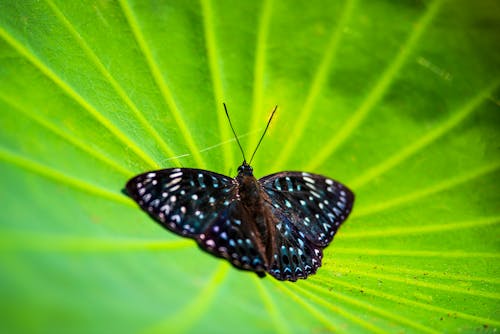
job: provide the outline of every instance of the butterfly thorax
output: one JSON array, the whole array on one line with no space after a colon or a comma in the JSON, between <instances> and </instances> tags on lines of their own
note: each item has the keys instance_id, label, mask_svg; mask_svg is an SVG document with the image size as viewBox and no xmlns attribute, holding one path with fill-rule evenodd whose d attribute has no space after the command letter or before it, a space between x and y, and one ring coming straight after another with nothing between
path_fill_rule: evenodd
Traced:
<instances>
[{"instance_id":1,"label":"butterfly thorax","mask_svg":"<svg viewBox=\"0 0 500 334\"><path fill-rule=\"evenodd\" d=\"M266 245L274 245L273 225L272 216L268 206L265 205L266 200L269 201L267 194L263 190L259 182L253 175L253 170L245 161L238 169L238 174L236 178L238 185L238 196L247 222L252 222L248 226L255 238L255 242L259 251L267 262L270 258L274 250L274 247L266 247Z\"/></svg>"},{"instance_id":2,"label":"butterfly thorax","mask_svg":"<svg viewBox=\"0 0 500 334\"><path fill-rule=\"evenodd\" d=\"M244 206L253 207L251 208L259 207L262 201L259 184L257 180L253 175L253 168L244 162L238 169L238 174L236 178L238 185L238 196Z\"/></svg>"}]
</instances>

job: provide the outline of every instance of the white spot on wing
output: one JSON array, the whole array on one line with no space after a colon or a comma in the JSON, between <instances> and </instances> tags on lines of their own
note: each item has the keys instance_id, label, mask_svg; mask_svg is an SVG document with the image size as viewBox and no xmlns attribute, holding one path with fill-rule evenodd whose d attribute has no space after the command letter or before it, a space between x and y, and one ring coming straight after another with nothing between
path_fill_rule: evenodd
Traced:
<instances>
[{"instance_id":1,"label":"white spot on wing","mask_svg":"<svg viewBox=\"0 0 500 334\"><path fill-rule=\"evenodd\" d=\"M183 174L182 172L175 172L177 173L173 173L169 175L170 179L171 177L172 179L181 177Z\"/></svg>"},{"instance_id":2,"label":"white spot on wing","mask_svg":"<svg viewBox=\"0 0 500 334\"><path fill-rule=\"evenodd\" d=\"M159 209L163 212L168 215L170 211L170 206L167 204L164 205Z\"/></svg>"},{"instance_id":3,"label":"white spot on wing","mask_svg":"<svg viewBox=\"0 0 500 334\"><path fill-rule=\"evenodd\" d=\"M309 177L305 176L303 177L304 181L305 181L309 183L314 184L315 182L315 180Z\"/></svg>"},{"instance_id":4,"label":"white spot on wing","mask_svg":"<svg viewBox=\"0 0 500 334\"><path fill-rule=\"evenodd\" d=\"M313 191L311 191L311 194L316 197L319 198L320 198L320 195Z\"/></svg>"},{"instance_id":5,"label":"white spot on wing","mask_svg":"<svg viewBox=\"0 0 500 334\"><path fill-rule=\"evenodd\" d=\"M179 177L180 178L176 178L170 181L166 186L168 188L169 188L180 182L183 179Z\"/></svg>"}]
</instances>

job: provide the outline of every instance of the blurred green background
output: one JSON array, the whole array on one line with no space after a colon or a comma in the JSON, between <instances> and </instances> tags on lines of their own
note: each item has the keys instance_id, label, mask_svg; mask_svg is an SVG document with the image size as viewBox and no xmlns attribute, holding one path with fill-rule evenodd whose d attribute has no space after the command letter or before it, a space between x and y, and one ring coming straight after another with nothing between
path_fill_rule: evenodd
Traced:
<instances>
[{"instance_id":1,"label":"blurred green background","mask_svg":"<svg viewBox=\"0 0 500 334\"><path fill-rule=\"evenodd\" d=\"M495 332L500 325L499 231L500 121L500 3L496 1L347 0L343 1L131 1L0 0L0 210L0 331L4 333L91 333L136 332L248 333ZM239 271L199 250L193 241L178 237L156 225L120 192L129 177L147 170L177 166L204 168L233 176L242 160L223 115L222 102L226 102L247 153L253 149L275 103L280 109L253 163L257 177L281 170L305 170L323 174L347 184L358 195L354 211L326 252L322 269L304 282L285 283Z\"/></svg>"}]
</instances>

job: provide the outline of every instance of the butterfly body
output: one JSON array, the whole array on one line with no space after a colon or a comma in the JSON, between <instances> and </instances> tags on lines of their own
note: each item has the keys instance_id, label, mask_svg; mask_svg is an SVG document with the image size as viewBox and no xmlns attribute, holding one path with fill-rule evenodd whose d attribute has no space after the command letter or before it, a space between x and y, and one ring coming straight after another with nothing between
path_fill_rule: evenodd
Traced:
<instances>
[{"instance_id":1,"label":"butterfly body","mask_svg":"<svg viewBox=\"0 0 500 334\"><path fill-rule=\"evenodd\" d=\"M151 217L163 226L177 234L195 239L201 249L226 260L239 269L252 271L263 277L266 272L278 279L294 281L314 273L321 265L322 251L332 240L339 226L347 217L351 211L354 199L353 193L346 187L334 180L315 174L300 172L284 172L269 175L260 179L254 178L252 168L245 161L238 169L238 174L234 179L223 175L200 169L180 168L167 169L140 174L127 182L126 191Z\"/></svg>"}]
</instances>

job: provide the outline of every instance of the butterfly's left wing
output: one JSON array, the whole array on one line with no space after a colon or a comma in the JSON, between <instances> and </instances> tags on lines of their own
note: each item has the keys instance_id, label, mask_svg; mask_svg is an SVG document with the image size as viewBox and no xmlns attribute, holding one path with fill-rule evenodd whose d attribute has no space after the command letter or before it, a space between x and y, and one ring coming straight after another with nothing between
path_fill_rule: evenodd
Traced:
<instances>
[{"instance_id":1,"label":"butterfly's left wing","mask_svg":"<svg viewBox=\"0 0 500 334\"><path fill-rule=\"evenodd\" d=\"M281 172L264 177L259 180L269 198L267 204L270 208L274 216L276 224L276 246L273 258L268 272L279 280L295 280L299 278L304 278L313 273L321 265L322 251L332 240L341 223L346 219L351 211L354 200L354 194L346 187L338 182L320 175L301 172Z\"/></svg>"}]
</instances>

